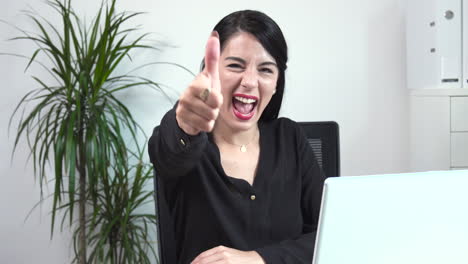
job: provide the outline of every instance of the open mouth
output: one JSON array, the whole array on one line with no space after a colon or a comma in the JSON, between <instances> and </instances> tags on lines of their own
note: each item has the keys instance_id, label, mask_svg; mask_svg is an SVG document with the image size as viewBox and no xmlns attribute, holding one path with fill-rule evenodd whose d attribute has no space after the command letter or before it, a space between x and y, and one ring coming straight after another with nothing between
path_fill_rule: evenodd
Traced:
<instances>
[{"instance_id":1,"label":"open mouth","mask_svg":"<svg viewBox=\"0 0 468 264\"><path fill-rule=\"evenodd\" d=\"M255 112L255 106L257 105L258 99L257 97L248 95L240 94L234 94L232 99L233 109L234 115L238 118L242 120L248 120L252 118Z\"/></svg>"}]
</instances>

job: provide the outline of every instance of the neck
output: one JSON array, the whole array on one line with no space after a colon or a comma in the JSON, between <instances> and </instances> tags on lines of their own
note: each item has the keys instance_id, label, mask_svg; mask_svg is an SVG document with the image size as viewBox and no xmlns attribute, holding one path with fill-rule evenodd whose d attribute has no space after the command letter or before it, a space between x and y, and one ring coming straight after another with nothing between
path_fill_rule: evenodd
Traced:
<instances>
[{"instance_id":1,"label":"neck","mask_svg":"<svg viewBox=\"0 0 468 264\"><path fill-rule=\"evenodd\" d=\"M237 146L253 144L256 139L257 141L259 132L258 125L253 126L251 129L245 130L235 131L221 122L217 122L213 130L213 135L215 139L218 144L222 142Z\"/></svg>"}]
</instances>

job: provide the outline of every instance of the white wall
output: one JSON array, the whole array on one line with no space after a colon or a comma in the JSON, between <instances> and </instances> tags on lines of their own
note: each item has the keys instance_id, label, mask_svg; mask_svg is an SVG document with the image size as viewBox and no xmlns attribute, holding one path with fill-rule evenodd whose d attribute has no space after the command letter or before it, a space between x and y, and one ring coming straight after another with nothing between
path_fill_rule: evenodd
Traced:
<instances>
[{"instance_id":1,"label":"white wall","mask_svg":"<svg viewBox=\"0 0 468 264\"><path fill-rule=\"evenodd\" d=\"M261 0L253 2L244 0L226 3L222 1L180 1L120 0L118 9L149 12L134 22L142 25L145 31L155 32L154 38L175 47L164 46L161 53L136 55L136 61L169 61L184 65L194 72L198 70L206 39L214 25L220 18L232 11L249 8L264 11L276 20L283 30L290 48L290 61L288 65L286 93L282 114L298 121L321 120L336 120L340 125L342 175L353 175L408 171L408 111L407 92L405 88L405 53L404 12L405 0L366 0L348 1L344 0L274 1ZM0 136L2 143L0 150L0 171L2 178L0 189L0 209L3 215L0 225L0 263L66 263L71 252L68 234L64 233L49 241L49 202L44 203L42 210L35 210L27 222L23 221L29 211L39 198L39 188L32 175L31 164L25 165L28 155L26 146L22 143L12 163L10 157L14 137L7 137L8 119L18 101L34 84L29 76L38 69L26 73L22 72L27 62L23 60L0 55L0 73L3 91L0 101ZM125 100L148 135L172 104L156 92L139 90L125 94ZM159 66L147 69L143 74L174 88L169 93L175 98L192 79L190 75L173 67ZM51 14L42 1L26 0L2 1L3 7L0 11L0 18L21 26L30 28L31 24L18 11L30 5L42 13ZM16 35L16 31L0 23L0 52L31 53L32 47L29 43L21 42L10 43L3 40ZM89 18L97 6L96 0L75 1L77 9L86 12Z\"/></svg>"},{"instance_id":2,"label":"white wall","mask_svg":"<svg viewBox=\"0 0 468 264\"><path fill-rule=\"evenodd\" d=\"M181 63L196 72L203 54L206 39L214 25L221 17L232 11L248 8L262 10L275 19L282 28L290 48L290 60L288 65L285 101L283 105L282 114L298 121L319 120L334 120L339 122L341 137L342 171L344 175L352 175L406 171L408 167L407 147L408 143L407 118L408 106L405 85L405 70L404 1L390 0L374 1L370 0L348 1L332 0L334 1L291 1L289 6L283 1L254 1L238 1L228 5L220 1L204 1L202 6L193 2L181 4L170 2L150 2L146 7L150 14L142 19L142 23L150 30L161 34L162 39L178 47L166 49L159 59ZM181 92L192 78L183 72L166 69L154 76ZM160 113L152 115L153 109L142 109L141 98L135 97L135 105L139 104L142 123L150 134L151 128L160 120ZM136 0L136 6L126 2L121 4L125 9L134 9L147 0ZM148 96L149 105L154 102L153 97Z\"/></svg>"}]
</instances>

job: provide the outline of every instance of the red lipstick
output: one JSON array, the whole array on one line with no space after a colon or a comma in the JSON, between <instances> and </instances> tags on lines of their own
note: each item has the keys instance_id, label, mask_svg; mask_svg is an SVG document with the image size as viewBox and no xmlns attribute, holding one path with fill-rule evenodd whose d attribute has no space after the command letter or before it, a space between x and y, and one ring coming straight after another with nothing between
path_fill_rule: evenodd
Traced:
<instances>
[{"instance_id":1,"label":"red lipstick","mask_svg":"<svg viewBox=\"0 0 468 264\"><path fill-rule=\"evenodd\" d=\"M232 95L235 97L236 97L236 96L245 98L249 99L253 99L257 101L258 101L258 97L251 95L249 95L237 93L237 94Z\"/></svg>"},{"instance_id":2,"label":"red lipstick","mask_svg":"<svg viewBox=\"0 0 468 264\"><path fill-rule=\"evenodd\" d=\"M236 117L241 120L245 121L249 120L254 116L255 112L255 108L258 101L258 97L252 95L248 95L239 93L235 94L233 94L233 112ZM252 108L250 112L246 113L245 110L241 112L240 109L238 111L238 107L235 106L236 102L234 102L239 100L234 98L236 97L239 97L247 99L255 100L256 101L251 104L253 104Z\"/></svg>"},{"instance_id":3,"label":"red lipstick","mask_svg":"<svg viewBox=\"0 0 468 264\"><path fill-rule=\"evenodd\" d=\"M234 115L238 118L245 121L249 120L253 117L255 110L254 110L248 114L243 114L238 111L234 108L233 109Z\"/></svg>"}]
</instances>

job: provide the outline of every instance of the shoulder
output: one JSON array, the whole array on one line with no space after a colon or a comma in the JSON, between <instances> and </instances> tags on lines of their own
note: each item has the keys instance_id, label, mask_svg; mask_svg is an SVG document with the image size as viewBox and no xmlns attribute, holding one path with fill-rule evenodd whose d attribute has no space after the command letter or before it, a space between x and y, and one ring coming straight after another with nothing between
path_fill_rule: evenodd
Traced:
<instances>
[{"instance_id":1,"label":"shoulder","mask_svg":"<svg viewBox=\"0 0 468 264\"><path fill-rule=\"evenodd\" d=\"M262 124L262 130L268 134L272 135L277 139L288 140L294 140L297 144L301 142L305 136L299 123L295 121L285 117L281 117L271 121L266 122Z\"/></svg>"},{"instance_id":2,"label":"shoulder","mask_svg":"<svg viewBox=\"0 0 468 264\"><path fill-rule=\"evenodd\" d=\"M286 117L282 117L271 121L265 122L262 125L269 130L278 131L280 131L284 133L296 133L300 130L300 126L297 122L290 119Z\"/></svg>"}]
</instances>

